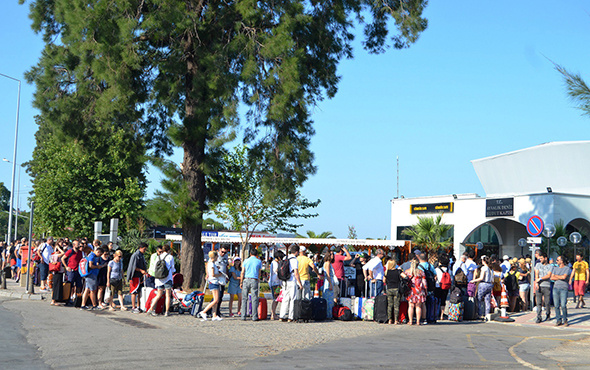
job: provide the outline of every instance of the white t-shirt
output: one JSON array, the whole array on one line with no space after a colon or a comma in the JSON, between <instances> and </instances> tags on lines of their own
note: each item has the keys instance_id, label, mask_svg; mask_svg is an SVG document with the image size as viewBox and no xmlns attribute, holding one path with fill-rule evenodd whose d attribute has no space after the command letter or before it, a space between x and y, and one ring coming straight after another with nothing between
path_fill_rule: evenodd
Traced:
<instances>
[{"instance_id":1,"label":"white t-shirt","mask_svg":"<svg viewBox=\"0 0 590 370\"><path fill-rule=\"evenodd\" d=\"M171 283L173 279L173 275L175 272L174 260L173 256L165 252L159 256L159 258L164 260L168 269L168 275L166 278L162 279L155 279L155 285L158 286L163 286L166 282L171 281Z\"/></svg>"},{"instance_id":2,"label":"white t-shirt","mask_svg":"<svg viewBox=\"0 0 590 370\"><path fill-rule=\"evenodd\" d=\"M383 280L384 274L384 270L382 262L380 258L378 257L374 257L367 263L363 267L364 270L369 270L373 272L373 278L377 280Z\"/></svg>"},{"instance_id":3,"label":"white t-shirt","mask_svg":"<svg viewBox=\"0 0 590 370\"><path fill-rule=\"evenodd\" d=\"M440 283L442 279L444 271L445 272L449 272L447 267L445 267L439 266L439 267L435 269L436 273L436 285L434 285L438 288L440 288Z\"/></svg>"},{"instance_id":4,"label":"white t-shirt","mask_svg":"<svg viewBox=\"0 0 590 370\"><path fill-rule=\"evenodd\" d=\"M49 264L51 261L51 254L53 253L53 249L52 246L46 243L40 247L42 257L45 264Z\"/></svg>"},{"instance_id":5,"label":"white t-shirt","mask_svg":"<svg viewBox=\"0 0 590 370\"><path fill-rule=\"evenodd\" d=\"M273 260L270 267L269 285L272 286L276 286L281 285L281 283L278 277L278 262L274 260Z\"/></svg>"},{"instance_id":6,"label":"white t-shirt","mask_svg":"<svg viewBox=\"0 0 590 370\"><path fill-rule=\"evenodd\" d=\"M287 281L296 281L295 275L295 271L298 271L298 261L295 255L289 254L287 258L289 259L291 274L290 279Z\"/></svg>"}]
</instances>

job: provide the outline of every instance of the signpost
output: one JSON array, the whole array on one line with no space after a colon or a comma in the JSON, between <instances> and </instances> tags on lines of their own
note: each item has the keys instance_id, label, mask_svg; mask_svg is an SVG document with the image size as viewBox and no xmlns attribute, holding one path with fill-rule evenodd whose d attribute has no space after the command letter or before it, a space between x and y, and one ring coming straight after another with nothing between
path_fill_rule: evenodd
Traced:
<instances>
[{"instance_id":1,"label":"signpost","mask_svg":"<svg viewBox=\"0 0 590 370\"><path fill-rule=\"evenodd\" d=\"M529 218L527 222L527 231L532 238L528 238L527 243L531 244L531 275L530 281L533 282L535 281L534 270L535 272L535 252L537 243L538 241L540 245L541 238L537 238L543 233L544 227L544 221L539 216L535 215ZM530 298L531 310L533 309L534 295L534 289L531 283Z\"/></svg>"}]
</instances>

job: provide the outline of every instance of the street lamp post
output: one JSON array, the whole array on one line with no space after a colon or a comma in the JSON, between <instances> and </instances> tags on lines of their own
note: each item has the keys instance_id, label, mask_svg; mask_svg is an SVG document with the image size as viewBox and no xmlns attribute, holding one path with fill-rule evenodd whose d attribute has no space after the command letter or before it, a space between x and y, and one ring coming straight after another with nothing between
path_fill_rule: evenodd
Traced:
<instances>
[{"instance_id":1,"label":"street lamp post","mask_svg":"<svg viewBox=\"0 0 590 370\"><path fill-rule=\"evenodd\" d=\"M16 204L14 219L15 219L14 226L14 238L18 240L18 234L17 230L18 224L18 215L20 199L20 177L22 165L21 164L17 164L19 169L18 173L18 177L16 193L17 193ZM2 161L10 163L12 163L11 161L6 158L3 158ZM9 217L12 217L12 214L10 214Z\"/></svg>"},{"instance_id":2,"label":"street lamp post","mask_svg":"<svg viewBox=\"0 0 590 370\"><path fill-rule=\"evenodd\" d=\"M8 230L7 243L11 243L12 219L12 215L13 209L15 180L16 164L17 153L18 131L19 117L20 103L21 81L13 77L0 73L0 76L19 82L18 83L17 108L16 115L15 134L14 147L12 167L11 191L8 224Z\"/></svg>"}]
</instances>

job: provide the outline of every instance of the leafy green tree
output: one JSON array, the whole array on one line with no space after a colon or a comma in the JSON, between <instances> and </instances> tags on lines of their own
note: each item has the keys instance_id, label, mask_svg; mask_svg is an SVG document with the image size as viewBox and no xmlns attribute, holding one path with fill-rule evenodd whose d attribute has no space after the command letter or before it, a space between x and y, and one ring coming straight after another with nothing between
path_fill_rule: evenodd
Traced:
<instances>
[{"instance_id":1,"label":"leafy green tree","mask_svg":"<svg viewBox=\"0 0 590 370\"><path fill-rule=\"evenodd\" d=\"M301 225L294 223L296 219L314 217L318 214L310 214L305 211L316 207L320 201L311 202L304 198L298 193L294 197L273 193L266 192L262 184L262 172L249 161L249 150L243 146L239 146L225 156L225 173L230 184L226 186L221 200L213 206L213 211L217 217L229 221L233 230L241 232L242 254L246 254L246 247L252 234L259 228L272 232L281 231L295 232Z\"/></svg>"},{"instance_id":2,"label":"leafy green tree","mask_svg":"<svg viewBox=\"0 0 590 370\"><path fill-rule=\"evenodd\" d=\"M370 52L379 53L389 46L404 48L414 43L428 24L422 16L427 0L408 0L272 1L235 0L223 2L207 0L39 0L31 2L32 29L42 33L47 45L41 59L38 76L48 82L38 85L38 93L48 86L61 85L60 93L84 92L103 122L127 122L145 135L146 142L156 153L169 153L171 144L183 148L184 155L181 171L181 199L179 216L183 227L182 270L188 288L204 274L204 261L200 240L203 216L208 210L208 206L225 189L207 186L208 179L218 174L223 145L234 138L234 131L239 125L239 105L244 104L247 121L244 132L245 141L251 145L254 161L261 171L261 185L265 193L292 201L298 197L297 189L315 170L309 144L313 132L311 109L322 99L335 96L340 78L337 67L342 58L351 58L355 23L364 25L364 47ZM59 66L51 61L55 54L64 55L63 59L76 67L60 74ZM66 111L86 108L86 101L72 101ZM389 28L398 30L390 38ZM77 72L72 80L71 70Z\"/></svg>"},{"instance_id":3,"label":"leafy green tree","mask_svg":"<svg viewBox=\"0 0 590 370\"><path fill-rule=\"evenodd\" d=\"M411 237L412 238L412 242L430 251L435 251L447 248L452 245L452 239L448 236L452 229L452 225L449 225L442 223L442 213L435 217L418 217L418 222L410 228L404 230L403 233Z\"/></svg>"},{"instance_id":4,"label":"leafy green tree","mask_svg":"<svg viewBox=\"0 0 590 370\"><path fill-rule=\"evenodd\" d=\"M567 94L577 106L578 109L582 110L584 115L590 115L590 88L583 79L580 74L573 73L568 71L563 67L559 65L554 64L557 71L561 73L565 81L566 85Z\"/></svg>"},{"instance_id":5,"label":"leafy green tree","mask_svg":"<svg viewBox=\"0 0 590 370\"><path fill-rule=\"evenodd\" d=\"M0 210L3 211L9 211L10 196L10 192L5 186L3 182L0 182Z\"/></svg>"}]
</instances>

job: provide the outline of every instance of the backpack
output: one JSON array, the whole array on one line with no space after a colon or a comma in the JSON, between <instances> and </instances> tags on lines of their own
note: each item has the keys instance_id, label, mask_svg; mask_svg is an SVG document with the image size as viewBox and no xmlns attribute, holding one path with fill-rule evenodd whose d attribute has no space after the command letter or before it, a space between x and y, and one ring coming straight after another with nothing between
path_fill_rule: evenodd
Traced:
<instances>
[{"instance_id":1,"label":"backpack","mask_svg":"<svg viewBox=\"0 0 590 370\"><path fill-rule=\"evenodd\" d=\"M277 271L277 275L280 281L288 281L291 277L290 259L291 259L295 258L293 257L289 258L286 258L280 261L279 264Z\"/></svg>"},{"instance_id":2,"label":"backpack","mask_svg":"<svg viewBox=\"0 0 590 370\"><path fill-rule=\"evenodd\" d=\"M165 258L164 260L159 257L161 256L158 256L158 260L156 263L154 271L154 277L158 279L163 279L167 277L169 273L169 269L166 265Z\"/></svg>"},{"instance_id":3,"label":"backpack","mask_svg":"<svg viewBox=\"0 0 590 370\"><path fill-rule=\"evenodd\" d=\"M508 273L504 280L504 284L506 285L506 289L509 291L518 291L519 289L518 280L517 282L516 274L512 274Z\"/></svg>"},{"instance_id":4,"label":"backpack","mask_svg":"<svg viewBox=\"0 0 590 370\"><path fill-rule=\"evenodd\" d=\"M400 280L398 290L401 297L405 297L410 293L411 287L411 282L409 278L404 278L400 276Z\"/></svg>"},{"instance_id":5,"label":"backpack","mask_svg":"<svg viewBox=\"0 0 590 370\"><path fill-rule=\"evenodd\" d=\"M90 273L89 262L86 256L80 260L78 270L81 277L87 277Z\"/></svg>"},{"instance_id":6,"label":"backpack","mask_svg":"<svg viewBox=\"0 0 590 370\"><path fill-rule=\"evenodd\" d=\"M449 301L453 304L457 304L461 302L463 302L463 294L462 290L458 287L455 287L452 291L450 295Z\"/></svg>"},{"instance_id":7,"label":"backpack","mask_svg":"<svg viewBox=\"0 0 590 370\"><path fill-rule=\"evenodd\" d=\"M465 274L461 268L459 268L455 274L455 285L461 287L466 287L468 283L466 274Z\"/></svg>"},{"instance_id":8,"label":"backpack","mask_svg":"<svg viewBox=\"0 0 590 370\"><path fill-rule=\"evenodd\" d=\"M427 291L431 292L435 290L436 284L436 280L435 275L430 268L424 268L423 266L419 266L419 267L425 274L425 276L427 284Z\"/></svg>"},{"instance_id":9,"label":"backpack","mask_svg":"<svg viewBox=\"0 0 590 370\"><path fill-rule=\"evenodd\" d=\"M444 270L440 269L442 272L442 276L440 282L440 289L446 290L451 288L452 282L450 274L447 268L447 271L442 271Z\"/></svg>"}]
</instances>

